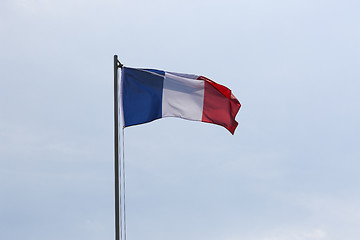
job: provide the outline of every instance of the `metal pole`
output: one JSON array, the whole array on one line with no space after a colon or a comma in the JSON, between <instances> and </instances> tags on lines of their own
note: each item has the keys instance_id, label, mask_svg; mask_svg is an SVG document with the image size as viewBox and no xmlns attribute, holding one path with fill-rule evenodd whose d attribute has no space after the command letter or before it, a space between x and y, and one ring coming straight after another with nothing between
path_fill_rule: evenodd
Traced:
<instances>
[{"instance_id":1,"label":"metal pole","mask_svg":"<svg viewBox=\"0 0 360 240\"><path fill-rule=\"evenodd\" d=\"M119 123L118 114L118 66L119 68L118 61L118 56L114 54L114 135L115 163L114 168L115 166L115 240L120 240L120 233L119 220L120 216L119 209L119 152L118 135L119 137L118 130Z\"/></svg>"}]
</instances>

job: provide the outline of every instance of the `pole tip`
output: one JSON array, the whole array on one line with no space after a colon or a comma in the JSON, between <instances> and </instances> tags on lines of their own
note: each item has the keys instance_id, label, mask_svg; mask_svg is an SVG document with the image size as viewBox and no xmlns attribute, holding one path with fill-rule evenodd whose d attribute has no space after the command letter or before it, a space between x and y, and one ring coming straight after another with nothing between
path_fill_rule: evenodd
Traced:
<instances>
[{"instance_id":1,"label":"pole tip","mask_svg":"<svg viewBox=\"0 0 360 240\"><path fill-rule=\"evenodd\" d=\"M123 66L123 65L118 59L118 55L114 55L114 62L115 62L117 67L120 68L124 67Z\"/></svg>"}]
</instances>

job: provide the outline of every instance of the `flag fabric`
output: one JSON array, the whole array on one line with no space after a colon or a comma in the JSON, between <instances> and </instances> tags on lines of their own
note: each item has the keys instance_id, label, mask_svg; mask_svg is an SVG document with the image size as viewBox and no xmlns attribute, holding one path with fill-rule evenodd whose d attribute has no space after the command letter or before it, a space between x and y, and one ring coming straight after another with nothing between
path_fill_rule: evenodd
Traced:
<instances>
[{"instance_id":1,"label":"flag fabric","mask_svg":"<svg viewBox=\"0 0 360 240\"><path fill-rule=\"evenodd\" d=\"M124 127L146 123L160 118L169 117L176 117L190 120L199 121L220 125L226 128L233 134L238 124L235 119L235 117L241 106L239 102L229 89L205 77L196 75L176 73L152 69L140 69L124 67L122 69L121 99L123 108L123 113Z\"/></svg>"}]
</instances>

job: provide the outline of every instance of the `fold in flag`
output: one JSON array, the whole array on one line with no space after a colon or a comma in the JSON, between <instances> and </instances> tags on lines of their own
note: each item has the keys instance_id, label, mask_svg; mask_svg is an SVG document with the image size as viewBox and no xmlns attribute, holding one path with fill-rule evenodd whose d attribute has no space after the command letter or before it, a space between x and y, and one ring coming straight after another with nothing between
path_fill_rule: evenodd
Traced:
<instances>
[{"instance_id":1,"label":"fold in flag","mask_svg":"<svg viewBox=\"0 0 360 240\"><path fill-rule=\"evenodd\" d=\"M168 72L151 69L139 69L124 67L122 69L122 83L121 88L123 111L124 127L145 123L164 117L176 117L190 120L199 121L221 125L227 129L233 134L238 124L234 119L241 106L239 102L227 87L220 85L205 77L201 76Z\"/></svg>"}]
</instances>

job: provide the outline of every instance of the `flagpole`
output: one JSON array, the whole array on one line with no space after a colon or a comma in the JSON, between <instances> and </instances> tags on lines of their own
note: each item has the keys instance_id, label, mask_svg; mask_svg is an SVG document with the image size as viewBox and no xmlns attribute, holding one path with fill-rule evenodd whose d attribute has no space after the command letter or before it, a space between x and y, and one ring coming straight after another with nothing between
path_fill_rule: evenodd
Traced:
<instances>
[{"instance_id":1,"label":"flagpole","mask_svg":"<svg viewBox=\"0 0 360 240\"><path fill-rule=\"evenodd\" d=\"M114 54L114 146L115 158L114 162L115 174L115 240L120 240L120 227L119 223L120 215L119 209L120 211L119 202L119 144L118 142L119 138L119 134L118 130L119 124L118 102L118 70L119 66L118 62L118 56Z\"/></svg>"}]
</instances>

